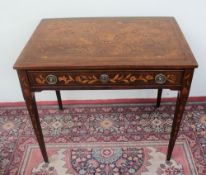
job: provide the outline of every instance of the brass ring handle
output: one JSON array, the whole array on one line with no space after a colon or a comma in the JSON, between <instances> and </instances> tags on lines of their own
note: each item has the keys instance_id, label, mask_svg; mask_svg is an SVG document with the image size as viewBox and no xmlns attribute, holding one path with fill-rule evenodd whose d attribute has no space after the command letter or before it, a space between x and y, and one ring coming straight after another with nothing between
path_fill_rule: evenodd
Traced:
<instances>
[{"instance_id":1,"label":"brass ring handle","mask_svg":"<svg viewBox=\"0 0 206 175\"><path fill-rule=\"evenodd\" d=\"M155 82L158 84L164 84L166 81L166 76L165 75L160 73L161 74L157 74L155 77Z\"/></svg>"},{"instance_id":2,"label":"brass ring handle","mask_svg":"<svg viewBox=\"0 0 206 175\"><path fill-rule=\"evenodd\" d=\"M107 83L109 80L109 76L106 74L101 74L99 79L101 79L99 80L103 83Z\"/></svg>"},{"instance_id":3,"label":"brass ring handle","mask_svg":"<svg viewBox=\"0 0 206 175\"><path fill-rule=\"evenodd\" d=\"M51 84L56 84L57 82L57 77L54 75L50 74L46 76L46 80L48 84L53 85Z\"/></svg>"}]
</instances>

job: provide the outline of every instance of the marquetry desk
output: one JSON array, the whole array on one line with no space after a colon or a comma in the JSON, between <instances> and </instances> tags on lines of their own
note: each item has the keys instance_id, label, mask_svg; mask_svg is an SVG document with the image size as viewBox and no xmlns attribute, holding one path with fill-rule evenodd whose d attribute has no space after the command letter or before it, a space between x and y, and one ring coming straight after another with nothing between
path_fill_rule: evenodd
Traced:
<instances>
[{"instance_id":1,"label":"marquetry desk","mask_svg":"<svg viewBox=\"0 0 206 175\"><path fill-rule=\"evenodd\" d=\"M179 27L174 18L166 17L145 17L140 18L132 17L126 18L82 18L60 19L44 19L40 23L20 55L14 66L18 73L23 95L29 112L35 134L37 139L45 162L48 162L48 159L34 95L35 91L50 90L55 90L57 95L60 110L62 107L60 90L111 89L158 89L157 107L160 105L162 89L169 89L178 91L177 103L169 143L167 155L167 160L170 160L178 133L186 102L189 94L194 68L197 68L197 63Z\"/></svg>"}]
</instances>

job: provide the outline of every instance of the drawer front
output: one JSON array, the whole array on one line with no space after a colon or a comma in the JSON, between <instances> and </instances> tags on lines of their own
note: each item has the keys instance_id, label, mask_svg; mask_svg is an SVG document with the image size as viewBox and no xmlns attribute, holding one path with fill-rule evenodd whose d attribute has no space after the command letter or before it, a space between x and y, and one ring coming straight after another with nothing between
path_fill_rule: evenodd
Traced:
<instances>
[{"instance_id":1,"label":"drawer front","mask_svg":"<svg viewBox=\"0 0 206 175\"><path fill-rule=\"evenodd\" d=\"M28 74L30 82L32 86L113 86L120 86L152 85L181 85L181 80L183 71L177 70L162 70L158 71L154 70L148 71L137 71L113 70L109 71L103 70L96 71L29 71Z\"/></svg>"}]
</instances>

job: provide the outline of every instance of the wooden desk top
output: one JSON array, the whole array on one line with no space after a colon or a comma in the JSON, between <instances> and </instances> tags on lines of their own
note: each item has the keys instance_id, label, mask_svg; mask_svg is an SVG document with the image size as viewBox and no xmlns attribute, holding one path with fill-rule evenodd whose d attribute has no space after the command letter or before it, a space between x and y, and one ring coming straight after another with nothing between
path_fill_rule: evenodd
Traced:
<instances>
[{"instance_id":1,"label":"wooden desk top","mask_svg":"<svg viewBox=\"0 0 206 175\"><path fill-rule=\"evenodd\" d=\"M56 69L125 69L129 68L140 69L166 69L193 68L197 67L197 63L185 39L174 18L168 17L143 17L139 18L135 17L119 18L85 18L51 19L43 19L40 23L25 47L14 66L15 69L33 69L31 70Z\"/></svg>"}]
</instances>

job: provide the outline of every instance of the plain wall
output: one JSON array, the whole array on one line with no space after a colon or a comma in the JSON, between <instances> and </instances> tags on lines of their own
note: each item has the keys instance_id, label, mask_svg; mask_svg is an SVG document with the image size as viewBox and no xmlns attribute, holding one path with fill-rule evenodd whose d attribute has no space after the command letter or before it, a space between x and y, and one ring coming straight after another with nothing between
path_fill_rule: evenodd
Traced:
<instances>
[{"instance_id":1,"label":"plain wall","mask_svg":"<svg viewBox=\"0 0 206 175\"><path fill-rule=\"evenodd\" d=\"M14 0L0 0L0 83L0 102L23 101L22 95L16 72L12 68L15 61L37 25L42 18L81 17L91 17L114 16L174 16L179 24L199 64L199 68L195 72L191 90L190 96L206 96L206 79L205 77L206 69L206 1L204 0L151 0L32 0ZM125 90L123 91L69 91L63 92L63 99L101 99L124 98L152 98L156 97L156 90ZM55 100L55 92L43 92L37 94L37 100ZM164 90L163 97L171 97L176 96L176 93L168 90Z\"/></svg>"}]
</instances>

